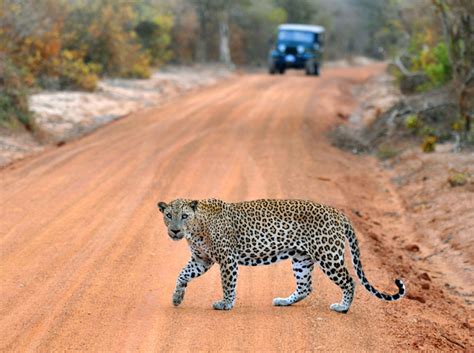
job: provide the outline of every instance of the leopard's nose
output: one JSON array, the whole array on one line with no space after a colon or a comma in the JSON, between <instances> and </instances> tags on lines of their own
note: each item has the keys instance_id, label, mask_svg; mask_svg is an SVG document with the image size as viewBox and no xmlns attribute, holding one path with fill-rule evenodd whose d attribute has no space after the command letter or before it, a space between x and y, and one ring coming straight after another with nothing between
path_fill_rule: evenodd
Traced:
<instances>
[{"instance_id":1,"label":"leopard's nose","mask_svg":"<svg viewBox=\"0 0 474 353\"><path fill-rule=\"evenodd\" d=\"M179 230L170 229L172 230L170 231L176 235L181 231Z\"/></svg>"}]
</instances>

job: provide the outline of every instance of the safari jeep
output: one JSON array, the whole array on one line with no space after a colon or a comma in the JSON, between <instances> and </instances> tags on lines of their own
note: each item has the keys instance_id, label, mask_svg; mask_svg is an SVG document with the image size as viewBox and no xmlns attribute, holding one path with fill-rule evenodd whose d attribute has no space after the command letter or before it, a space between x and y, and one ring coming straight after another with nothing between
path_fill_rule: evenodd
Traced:
<instances>
[{"instance_id":1,"label":"safari jeep","mask_svg":"<svg viewBox=\"0 0 474 353\"><path fill-rule=\"evenodd\" d=\"M278 73L283 74L287 68L301 69L305 69L307 75L319 75L322 62L322 58L325 28L320 26L293 24L283 24L278 27L278 33L277 40L274 47L270 52L268 61L270 74Z\"/></svg>"}]
</instances>

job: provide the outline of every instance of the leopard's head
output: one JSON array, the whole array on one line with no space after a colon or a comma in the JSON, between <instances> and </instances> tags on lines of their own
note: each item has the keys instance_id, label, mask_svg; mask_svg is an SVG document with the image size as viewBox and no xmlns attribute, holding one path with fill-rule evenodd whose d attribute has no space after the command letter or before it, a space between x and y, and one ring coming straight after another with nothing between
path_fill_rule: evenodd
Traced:
<instances>
[{"instance_id":1,"label":"leopard's head","mask_svg":"<svg viewBox=\"0 0 474 353\"><path fill-rule=\"evenodd\" d=\"M198 205L198 201L194 200L193 201L189 200L178 199L167 204L164 202L159 202L157 205L159 209L163 214L164 218L164 222L167 227L170 238L176 241L182 239L185 235L187 229L187 225L194 219L196 210Z\"/></svg>"}]
</instances>

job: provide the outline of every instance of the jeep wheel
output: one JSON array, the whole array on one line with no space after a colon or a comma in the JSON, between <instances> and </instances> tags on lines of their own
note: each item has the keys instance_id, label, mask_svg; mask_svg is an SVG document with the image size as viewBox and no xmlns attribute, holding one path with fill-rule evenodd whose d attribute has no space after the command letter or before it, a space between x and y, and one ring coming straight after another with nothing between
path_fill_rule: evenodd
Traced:
<instances>
[{"instance_id":1,"label":"jeep wheel","mask_svg":"<svg viewBox=\"0 0 474 353\"><path fill-rule=\"evenodd\" d=\"M314 65L314 73L312 73L316 76L320 76L320 65L316 63Z\"/></svg>"},{"instance_id":2,"label":"jeep wheel","mask_svg":"<svg viewBox=\"0 0 474 353\"><path fill-rule=\"evenodd\" d=\"M269 74L274 75L277 71L275 64L272 60L269 64L268 70Z\"/></svg>"},{"instance_id":3,"label":"jeep wheel","mask_svg":"<svg viewBox=\"0 0 474 353\"><path fill-rule=\"evenodd\" d=\"M306 75L310 76L315 74L315 66L313 62L311 61L307 61L305 67L305 71Z\"/></svg>"},{"instance_id":4,"label":"jeep wheel","mask_svg":"<svg viewBox=\"0 0 474 353\"><path fill-rule=\"evenodd\" d=\"M285 72L285 68L280 68L279 71L280 74L284 74Z\"/></svg>"}]
</instances>

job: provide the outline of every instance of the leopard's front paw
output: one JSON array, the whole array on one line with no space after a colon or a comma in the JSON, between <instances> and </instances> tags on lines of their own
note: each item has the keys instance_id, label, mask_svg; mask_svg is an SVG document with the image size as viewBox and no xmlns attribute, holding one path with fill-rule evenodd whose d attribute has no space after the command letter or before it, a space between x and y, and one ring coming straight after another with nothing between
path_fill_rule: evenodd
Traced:
<instances>
[{"instance_id":1,"label":"leopard's front paw","mask_svg":"<svg viewBox=\"0 0 474 353\"><path fill-rule=\"evenodd\" d=\"M230 303L226 301L222 300L213 303L213 308L216 310L231 310L233 307L233 303Z\"/></svg>"},{"instance_id":2,"label":"leopard's front paw","mask_svg":"<svg viewBox=\"0 0 474 353\"><path fill-rule=\"evenodd\" d=\"M184 298L185 291L183 290L175 290L175 291L173 294L172 301L174 306L179 306L182 302Z\"/></svg>"}]
</instances>

